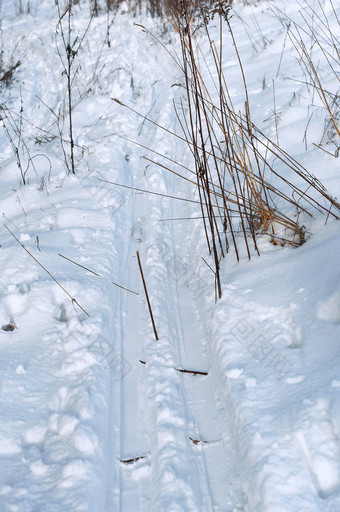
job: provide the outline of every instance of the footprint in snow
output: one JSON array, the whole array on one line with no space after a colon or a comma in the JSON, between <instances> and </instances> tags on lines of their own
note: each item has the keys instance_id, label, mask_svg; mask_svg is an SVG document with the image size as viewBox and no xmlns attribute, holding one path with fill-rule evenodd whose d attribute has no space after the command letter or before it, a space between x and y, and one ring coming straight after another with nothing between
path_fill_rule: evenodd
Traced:
<instances>
[{"instance_id":1,"label":"footprint in snow","mask_svg":"<svg viewBox=\"0 0 340 512\"><path fill-rule=\"evenodd\" d=\"M317 308L317 315L319 319L325 320L334 324L340 324L340 292L338 291L334 293L327 299L319 302Z\"/></svg>"},{"instance_id":2,"label":"footprint in snow","mask_svg":"<svg viewBox=\"0 0 340 512\"><path fill-rule=\"evenodd\" d=\"M144 217L138 219L131 229L131 240L138 244L144 241L146 235L145 230L145 225L144 227L145 221L146 220Z\"/></svg>"},{"instance_id":3,"label":"footprint in snow","mask_svg":"<svg viewBox=\"0 0 340 512\"><path fill-rule=\"evenodd\" d=\"M68 322L68 318L66 310L64 303L60 303L55 310L53 315L56 320L62 323L66 323Z\"/></svg>"},{"instance_id":4,"label":"footprint in snow","mask_svg":"<svg viewBox=\"0 0 340 512\"><path fill-rule=\"evenodd\" d=\"M30 286L25 283L18 285L12 285L8 286L8 290L3 299L3 304L7 315L11 320L7 326L9 328L5 329L3 326L3 330L11 330L10 325L13 324L15 328L15 323L13 320L16 316L21 315L27 311L28 305Z\"/></svg>"}]
</instances>

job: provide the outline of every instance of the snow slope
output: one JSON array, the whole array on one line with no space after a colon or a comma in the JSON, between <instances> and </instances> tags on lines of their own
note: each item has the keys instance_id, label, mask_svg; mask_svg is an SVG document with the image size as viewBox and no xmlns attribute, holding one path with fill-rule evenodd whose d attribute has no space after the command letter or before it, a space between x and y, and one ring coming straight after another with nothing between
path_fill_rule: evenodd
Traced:
<instances>
[{"instance_id":1,"label":"snow slope","mask_svg":"<svg viewBox=\"0 0 340 512\"><path fill-rule=\"evenodd\" d=\"M3 221L0 246L0 351L0 511L48 511L260 512L333 511L340 510L340 388L339 367L340 303L339 268L340 224L319 214L307 226L310 236L301 248L274 247L263 240L261 256L236 262L232 253L221 263L223 299L214 301L214 277L202 257L210 264L198 204L147 194L144 190L196 200L195 187L144 158L155 160L181 173L178 163L192 168L191 155L185 143L162 128L182 134L173 106L184 98L182 70L176 63L180 54L178 35L144 13L132 19L123 6L115 16L102 13L89 24L89 7L85 2L73 8L72 37L79 39L87 31L74 63L72 92L76 174L70 174L66 80L58 51L64 57L57 10L53 1L31 2L31 13L18 16L16 3L2 0L3 70L19 62L10 85L1 87L0 202ZM339 197L338 159L316 147L323 137L326 114L301 71L282 16L268 1L249 6L235 2L231 21L244 65L254 122L324 183L332 195ZM226 33L224 66L235 105L241 108L244 100L237 59ZM139 251L159 339L155 339L135 252ZM276 3L288 16L302 24L299 4ZM327 88L336 92L337 84L317 52ZM323 4L335 33L338 25L327 0ZM196 35L208 63L211 57L205 37ZM273 83L278 117L277 130L273 113ZM324 147L331 152L337 137ZM112 100L116 98L134 111Z\"/></svg>"}]
</instances>

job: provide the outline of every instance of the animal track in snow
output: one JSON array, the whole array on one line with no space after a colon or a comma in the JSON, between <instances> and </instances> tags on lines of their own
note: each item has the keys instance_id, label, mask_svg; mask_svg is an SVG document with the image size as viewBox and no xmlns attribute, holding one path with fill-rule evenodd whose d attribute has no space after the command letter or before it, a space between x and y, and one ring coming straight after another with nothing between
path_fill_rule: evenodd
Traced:
<instances>
[{"instance_id":1,"label":"animal track in snow","mask_svg":"<svg viewBox=\"0 0 340 512\"><path fill-rule=\"evenodd\" d=\"M135 242L135 243L139 243L143 242L146 236L145 229L145 223L146 219L144 217L140 217L134 224L131 229L131 240Z\"/></svg>"}]
</instances>

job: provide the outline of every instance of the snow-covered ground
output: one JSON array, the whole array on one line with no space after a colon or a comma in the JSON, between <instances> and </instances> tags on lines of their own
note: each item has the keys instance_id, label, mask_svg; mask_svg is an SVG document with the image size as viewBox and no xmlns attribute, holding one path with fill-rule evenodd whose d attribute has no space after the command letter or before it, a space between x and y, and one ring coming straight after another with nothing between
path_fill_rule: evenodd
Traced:
<instances>
[{"instance_id":1,"label":"snow-covered ground","mask_svg":"<svg viewBox=\"0 0 340 512\"><path fill-rule=\"evenodd\" d=\"M232 253L221 262L222 298L215 303L213 274L202 258L210 262L198 204L149 194L145 190L197 201L195 186L144 158L155 160L177 172L186 172L178 164L192 168L191 154L184 141L168 133L183 134L173 106L185 100L177 32L145 13L132 17L123 5L115 15L102 12L89 23L89 2L73 6L71 41L80 47L71 67L75 174L71 172L65 56L57 8L52 0L30 1L30 13L26 13L26 3L1 0L1 60L0 205L2 217L0 249L0 511L207 512L335 512L340 510L340 269L340 222L320 213L307 223L308 241L296 249L261 242L261 256L237 262ZM299 64L297 52L287 34L288 20L300 23L308 40L305 4L263 1L249 5L235 0L231 21L244 67L253 122L322 182L333 197L340 197L339 160L333 156L339 141L329 126L324 136L327 113ZM244 96L238 61L226 30L223 67L236 110L243 108ZM336 44L339 27L330 2L323 0L315 6L314 27L328 32L320 20L325 12ZM326 89L336 95L338 82L316 44L312 53ZM159 340L155 339L137 259L137 250L140 256ZM203 61L211 62L207 37L197 33ZM64 35L68 33L67 16L62 19ZM13 76L6 81L3 74L13 67ZM210 34L219 37L213 20ZM340 64L332 61L337 74ZM332 4L339 13L338 0Z\"/></svg>"}]
</instances>

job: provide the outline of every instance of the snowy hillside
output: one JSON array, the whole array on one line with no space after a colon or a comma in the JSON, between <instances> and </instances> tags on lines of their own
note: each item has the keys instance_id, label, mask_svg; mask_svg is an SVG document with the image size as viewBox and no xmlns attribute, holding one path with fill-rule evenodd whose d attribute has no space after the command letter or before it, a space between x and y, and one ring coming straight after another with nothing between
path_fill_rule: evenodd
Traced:
<instances>
[{"instance_id":1,"label":"snowy hillside","mask_svg":"<svg viewBox=\"0 0 340 512\"><path fill-rule=\"evenodd\" d=\"M252 162L260 160L265 193L279 204L269 215L300 226L293 237L288 227L268 236L269 229L259 229L255 213L251 221L255 232L241 228L249 201L226 190L226 198L234 202L228 242L221 241L218 265L206 242L215 245L211 231L205 232L200 201L201 188L196 185L194 143L189 139L191 82L187 95L180 35L167 20L152 17L144 4L133 16L124 2L115 12L103 7L91 18L91 2L82 0L67 11L65 2L35 1L1 0L0 113L0 205L2 217L0 243L0 512L241 512L335 512L340 510L340 224L340 199L339 0L321 0L315 3L275 1L235 2L221 26L217 14L194 30L192 36L198 66L197 79L205 80L209 118L221 119L209 158L219 146L221 162L229 150L222 145L223 125L221 89L227 87L226 100L233 103L236 130L233 138L237 163L248 159L242 136L259 145ZM197 111L193 131L208 143L209 136L198 129ZM242 135L241 121L249 106L246 135ZM222 216L219 204L212 203L217 219ZM212 175L207 180L219 200ZM220 277L221 299L217 296L217 273ZM217 54L227 85L218 72Z\"/></svg>"}]
</instances>

